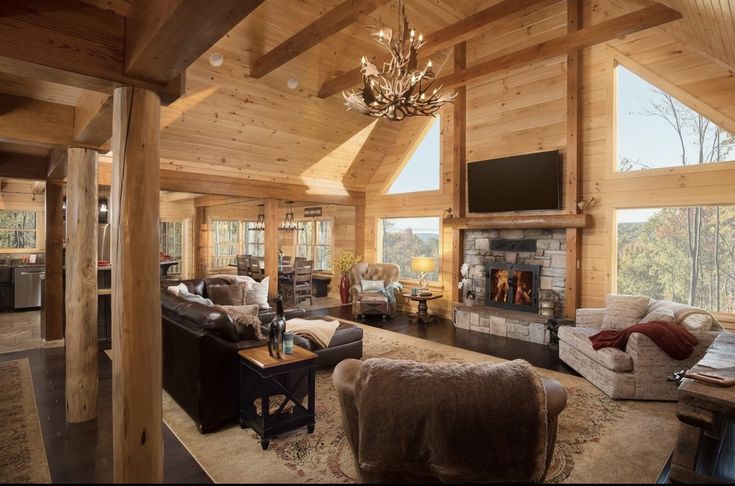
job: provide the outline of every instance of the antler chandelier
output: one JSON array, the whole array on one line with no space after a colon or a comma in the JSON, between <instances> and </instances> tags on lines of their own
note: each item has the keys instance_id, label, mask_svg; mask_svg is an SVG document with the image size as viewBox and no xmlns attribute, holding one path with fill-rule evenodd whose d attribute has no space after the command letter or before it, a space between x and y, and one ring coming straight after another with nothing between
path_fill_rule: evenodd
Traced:
<instances>
[{"instance_id":1,"label":"antler chandelier","mask_svg":"<svg viewBox=\"0 0 735 486\"><path fill-rule=\"evenodd\" d=\"M442 86L434 87L435 75L431 70L432 62L428 61L423 69L419 69L417 60L418 50L426 43L420 33L417 37L414 30L409 28L404 4L399 1L399 20L397 37L391 28L383 27L377 32L371 34L390 54L390 62L384 63L381 71L364 56L361 61L362 65L363 89L353 91L344 91L345 104L348 108L373 117L383 117L399 121L411 116L432 116L443 104L453 101L457 93L445 94L440 93Z\"/></svg>"}]
</instances>

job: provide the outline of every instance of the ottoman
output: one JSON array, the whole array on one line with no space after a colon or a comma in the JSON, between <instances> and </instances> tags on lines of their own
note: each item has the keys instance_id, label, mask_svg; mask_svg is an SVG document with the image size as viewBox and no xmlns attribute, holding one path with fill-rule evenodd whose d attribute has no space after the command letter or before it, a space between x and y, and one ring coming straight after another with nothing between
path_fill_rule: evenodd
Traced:
<instances>
[{"instance_id":1,"label":"ottoman","mask_svg":"<svg viewBox=\"0 0 735 486\"><path fill-rule=\"evenodd\" d=\"M366 293L357 297L357 305L355 306L356 314L360 320L364 320L366 315L380 315L384 320L393 314L388 298L384 295L376 293Z\"/></svg>"},{"instance_id":2,"label":"ottoman","mask_svg":"<svg viewBox=\"0 0 735 486\"><path fill-rule=\"evenodd\" d=\"M363 332L362 328L346 322L341 321L328 346L323 348L307 339L302 338L298 340L295 339L294 343L311 351L317 354L317 367L322 368L334 366L341 361L348 358L361 359L363 351Z\"/></svg>"}]
</instances>

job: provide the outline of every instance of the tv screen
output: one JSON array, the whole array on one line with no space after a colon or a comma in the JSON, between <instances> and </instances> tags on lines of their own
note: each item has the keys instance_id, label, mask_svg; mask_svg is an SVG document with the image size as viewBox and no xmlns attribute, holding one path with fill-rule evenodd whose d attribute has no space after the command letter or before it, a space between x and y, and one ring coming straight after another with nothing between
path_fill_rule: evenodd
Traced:
<instances>
[{"instance_id":1,"label":"tv screen","mask_svg":"<svg viewBox=\"0 0 735 486\"><path fill-rule=\"evenodd\" d=\"M560 209L560 191L561 162L559 151L549 151L469 163L467 175L468 187L468 211L476 213L529 210Z\"/></svg>"}]
</instances>

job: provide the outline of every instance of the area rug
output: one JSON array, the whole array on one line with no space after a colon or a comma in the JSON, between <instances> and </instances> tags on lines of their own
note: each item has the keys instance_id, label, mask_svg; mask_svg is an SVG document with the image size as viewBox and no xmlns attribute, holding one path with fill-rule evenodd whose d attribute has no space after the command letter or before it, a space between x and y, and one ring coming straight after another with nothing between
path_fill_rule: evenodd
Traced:
<instances>
[{"instance_id":1,"label":"area rug","mask_svg":"<svg viewBox=\"0 0 735 486\"><path fill-rule=\"evenodd\" d=\"M36 404L28 358L23 359L0 362L0 433L0 483L50 483L51 481Z\"/></svg>"},{"instance_id":2,"label":"area rug","mask_svg":"<svg viewBox=\"0 0 735 486\"><path fill-rule=\"evenodd\" d=\"M547 482L590 483L625 482L629 483L652 482L656 480L674 445L678 428L674 403L622 401L613 401L584 379L539 368L540 374L558 379L566 388L569 395L567 407L561 415L553 463L547 477ZM257 435L250 429L241 430L237 424L206 435L199 434L190 418L165 392L163 402L164 421L215 482L276 483L314 482L323 483L349 483L358 481L349 446L342 429L338 399L331 380L331 369L318 371L316 380L317 410L316 431L310 435L303 429L273 439L268 450L262 451ZM379 357L410 359L425 362L502 362L502 359L355 323L364 329L364 358Z\"/></svg>"}]
</instances>

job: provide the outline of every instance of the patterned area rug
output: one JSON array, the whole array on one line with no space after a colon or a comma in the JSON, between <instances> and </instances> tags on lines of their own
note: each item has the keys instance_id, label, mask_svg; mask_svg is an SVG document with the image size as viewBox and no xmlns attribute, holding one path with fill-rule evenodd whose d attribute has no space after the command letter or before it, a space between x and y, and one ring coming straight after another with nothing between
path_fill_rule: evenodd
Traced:
<instances>
[{"instance_id":1,"label":"patterned area rug","mask_svg":"<svg viewBox=\"0 0 735 486\"><path fill-rule=\"evenodd\" d=\"M613 401L584 379L539 368L540 374L558 379L566 388L569 395L567 407L560 417L557 443L547 482L590 483L629 483L652 482L656 480L674 445L678 428L674 403L621 401ZM280 483L310 482L327 483L347 483L358 482L351 452L342 429L338 399L331 380L331 368L317 372L316 393L317 424L315 432L310 435L303 429L273 439L267 452L261 449L258 437L251 429L241 430L237 424L206 435L199 434L189 416L164 392L164 420L215 482ZM377 357L411 359L423 362L503 362L501 359L355 323L364 329L364 358Z\"/></svg>"},{"instance_id":2,"label":"patterned area rug","mask_svg":"<svg viewBox=\"0 0 735 486\"><path fill-rule=\"evenodd\" d=\"M37 409L28 359L23 359L0 362L0 425L0 445L0 483L50 483L50 472L46 457Z\"/></svg>"}]
</instances>

